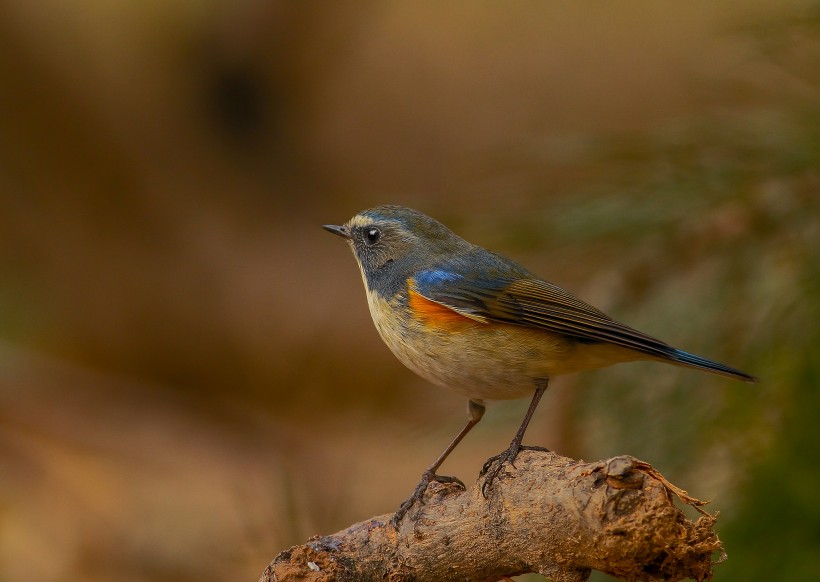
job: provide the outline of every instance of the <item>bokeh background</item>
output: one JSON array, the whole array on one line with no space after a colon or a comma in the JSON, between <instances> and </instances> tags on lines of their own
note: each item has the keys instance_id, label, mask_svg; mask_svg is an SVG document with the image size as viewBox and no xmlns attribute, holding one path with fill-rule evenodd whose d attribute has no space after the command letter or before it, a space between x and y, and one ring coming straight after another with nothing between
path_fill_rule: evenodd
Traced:
<instances>
[{"instance_id":1,"label":"bokeh background","mask_svg":"<svg viewBox=\"0 0 820 582\"><path fill-rule=\"evenodd\" d=\"M588 461L625 453L644 458L697 497L709 499L730 558L716 570L716 580L820 580L820 4L795 0L592 3L198 1L78 2L6 0L0 4L0 579L10 581L253 581L280 549L396 508L465 419L465 402L412 376L383 347L370 321L356 265L345 244L319 229L379 203L403 203L435 216L468 239L513 257L621 320L685 348L760 375L760 385L746 385L672 367L635 363L553 382L527 440ZM442 469L471 483L484 459L506 447L527 407L524 401L497 404Z\"/></svg>"}]
</instances>

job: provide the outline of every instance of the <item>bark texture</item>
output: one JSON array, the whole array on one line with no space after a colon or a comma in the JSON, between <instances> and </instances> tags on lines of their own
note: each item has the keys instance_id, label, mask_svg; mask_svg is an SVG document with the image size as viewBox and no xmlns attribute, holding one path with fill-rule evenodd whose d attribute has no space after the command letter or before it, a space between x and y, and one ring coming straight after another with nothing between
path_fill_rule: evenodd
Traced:
<instances>
[{"instance_id":1,"label":"bark texture","mask_svg":"<svg viewBox=\"0 0 820 582\"><path fill-rule=\"evenodd\" d=\"M669 483L648 464L626 455L588 464L548 452L525 450L519 454L514 466L505 465L486 499L481 494L481 477L468 491L455 484L430 484L423 505L412 507L396 530L390 523L392 514L373 517L329 536L318 536L280 553L265 570L260 582L287 581L493 581L528 572L538 572L554 582L582 582L594 568L625 580L703 580L711 577L714 554L723 548L713 529L715 518L704 513L693 523L673 504L675 496L696 507L703 504Z\"/></svg>"}]
</instances>

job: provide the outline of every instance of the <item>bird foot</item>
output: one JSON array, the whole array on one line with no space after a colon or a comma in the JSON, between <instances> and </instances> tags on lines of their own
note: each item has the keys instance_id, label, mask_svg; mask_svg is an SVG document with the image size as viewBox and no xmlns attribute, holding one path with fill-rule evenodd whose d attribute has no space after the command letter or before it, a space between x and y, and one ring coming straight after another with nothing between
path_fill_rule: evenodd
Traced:
<instances>
[{"instance_id":1,"label":"bird foot","mask_svg":"<svg viewBox=\"0 0 820 582\"><path fill-rule=\"evenodd\" d=\"M485 477L481 490L484 497L486 499L494 481L498 476L505 463L514 466L514 462L518 454L522 450L534 450L544 452L550 452L549 449L538 446L528 446L511 443L510 447L501 453L490 458L484 463L479 475Z\"/></svg>"},{"instance_id":2,"label":"bird foot","mask_svg":"<svg viewBox=\"0 0 820 582\"><path fill-rule=\"evenodd\" d=\"M456 484L465 490L466 488L463 482L456 477L439 475L428 471L423 474L421 480L410 497L404 501L394 515L391 521L392 525L398 529L399 524L409 509L416 503L423 504L424 495L428 486L431 482L435 482L445 484Z\"/></svg>"}]
</instances>

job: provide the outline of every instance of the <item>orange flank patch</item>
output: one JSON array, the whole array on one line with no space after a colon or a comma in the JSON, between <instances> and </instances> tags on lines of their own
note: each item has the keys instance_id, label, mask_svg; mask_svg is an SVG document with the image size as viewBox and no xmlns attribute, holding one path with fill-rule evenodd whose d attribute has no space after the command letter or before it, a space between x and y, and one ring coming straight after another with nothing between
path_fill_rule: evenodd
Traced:
<instances>
[{"instance_id":1,"label":"orange flank patch","mask_svg":"<svg viewBox=\"0 0 820 582\"><path fill-rule=\"evenodd\" d=\"M412 314L426 324L441 327L445 327L460 326L469 323L475 323L473 320L445 306L428 299L411 289L408 294L409 300L409 307Z\"/></svg>"}]
</instances>

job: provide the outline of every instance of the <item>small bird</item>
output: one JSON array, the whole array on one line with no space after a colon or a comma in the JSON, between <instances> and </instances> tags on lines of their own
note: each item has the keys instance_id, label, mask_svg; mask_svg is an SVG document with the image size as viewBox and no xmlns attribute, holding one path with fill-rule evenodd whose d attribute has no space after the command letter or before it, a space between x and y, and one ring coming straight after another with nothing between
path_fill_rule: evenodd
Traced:
<instances>
[{"instance_id":1,"label":"small bird","mask_svg":"<svg viewBox=\"0 0 820 582\"><path fill-rule=\"evenodd\" d=\"M749 382L758 381L752 376L729 366L684 351L618 322L559 287L540 278L512 260L463 240L441 223L416 210L387 204L359 212L343 225L323 225L325 229L348 240L361 271L372 319L383 341L403 364L431 383L456 391L468 398L468 421L444 451L425 471L413 494L402 504L392 520L396 526L413 503L420 502L430 481L462 483L456 478L437 475L438 468L469 431L479 422L485 411L484 401L532 397L529 409L508 448L484 464L482 492L486 496L502 467L516 459L527 427L551 377L637 360L653 360L702 370Z\"/></svg>"}]
</instances>

